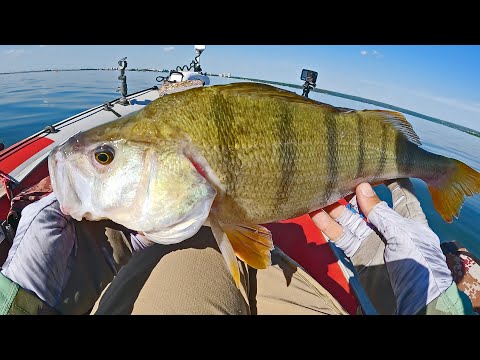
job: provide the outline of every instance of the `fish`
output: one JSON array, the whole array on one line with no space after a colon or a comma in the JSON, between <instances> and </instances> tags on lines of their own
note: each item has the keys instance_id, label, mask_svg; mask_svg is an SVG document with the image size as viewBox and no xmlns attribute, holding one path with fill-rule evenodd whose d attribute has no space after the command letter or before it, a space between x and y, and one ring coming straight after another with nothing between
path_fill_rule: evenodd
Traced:
<instances>
[{"instance_id":1,"label":"fish","mask_svg":"<svg viewBox=\"0 0 480 360\"><path fill-rule=\"evenodd\" d=\"M391 179L412 177L421 179L427 183L436 209L447 223L458 217L464 198L480 192L480 173L460 161L426 151L414 129L401 113L387 110L354 110L334 107L273 86L257 83L235 83L226 85L195 88L163 96L136 112L76 135L52 151L48 160L53 189L64 213L76 219L99 220L106 218L145 235L149 240L163 244L177 243L193 236L203 225L210 226L237 286L240 281L237 257L258 270L271 265L272 235L262 224L296 217L322 208L354 192L356 186L363 182L374 184Z\"/></svg>"}]
</instances>

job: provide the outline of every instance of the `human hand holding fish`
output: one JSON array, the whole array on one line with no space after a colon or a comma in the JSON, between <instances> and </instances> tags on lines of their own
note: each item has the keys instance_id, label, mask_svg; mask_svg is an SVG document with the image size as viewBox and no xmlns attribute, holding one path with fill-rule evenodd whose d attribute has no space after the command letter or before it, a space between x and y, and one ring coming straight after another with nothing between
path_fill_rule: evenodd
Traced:
<instances>
[{"instance_id":1,"label":"human hand holding fish","mask_svg":"<svg viewBox=\"0 0 480 360\"><path fill-rule=\"evenodd\" d=\"M64 212L79 220L85 218L90 220L109 219L130 229L143 232L148 240L164 244L178 243L193 236L207 220L236 283L240 284L236 256L258 270L270 265L270 254L273 244L270 232L260 225L306 214L335 202L350 193L362 182L375 183L391 179L413 177L420 178L428 184L435 208L448 223L458 216L464 198L480 192L480 173L459 161L431 153L423 149L417 135L402 114L393 111L373 110L355 111L333 107L268 85L252 83L237 83L226 85L196 88L163 96L137 112L77 135L52 151L49 157L49 168L53 186Z\"/></svg>"},{"instance_id":2,"label":"human hand holding fish","mask_svg":"<svg viewBox=\"0 0 480 360\"><path fill-rule=\"evenodd\" d=\"M369 183L361 183L356 189L356 194L353 203L359 206L352 211L343 205L337 203L311 214L313 221L325 235L344 251L348 257L353 258L356 253L370 237L379 237L385 243L383 255L396 301L398 314L415 314L421 309L447 290L452 283L453 279L440 246L440 241L438 237L430 228L418 201L413 192L413 186L407 178L388 183L388 187L392 193L393 209L379 199ZM359 214L364 213L369 224L373 225L378 231L378 236Z\"/></svg>"}]
</instances>

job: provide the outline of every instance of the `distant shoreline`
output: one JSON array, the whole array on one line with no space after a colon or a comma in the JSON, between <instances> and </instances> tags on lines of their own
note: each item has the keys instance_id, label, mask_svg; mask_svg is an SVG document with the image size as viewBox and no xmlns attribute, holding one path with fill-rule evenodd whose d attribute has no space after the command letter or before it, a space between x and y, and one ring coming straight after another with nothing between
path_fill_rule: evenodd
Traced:
<instances>
[{"instance_id":1,"label":"distant shoreline","mask_svg":"<svg viewBox=\"0 0 480 360\"><path fill-rule=\"evenodd\" d=\"M82 68L78 69L55 69L33 70L20 71L10 72L0 72L0 75L19 74L29 73L52 72L78 71L118 71L118 69L116 68ZM150 72L165 72L165 73L169 72L169 70L147 69L139 69L134 68L130 69L126 69L126 71Z\"/></svg>"},{"instance_id":2,"label":"distant shoreline","mask_svg":"<svg viewBox=\"0 0 480 360\"><path fill-rule=\"evenodd\" d=\"M54 72L60 72L83 71L118 71L118 68L81 68L77 69L54 69L32 70L19 71L9 72L0 72L0 75L20 74L31 73ZM132 68L130 69L126 69L126 71L137 72L152 72L169 73L171 70L162 69L164 70L156 69L144 69ZM234 76L222 76L222 74L208 73L207 71L206 75L211 76L230 78L234 78ZM243 79L242 77L238 79Z\"/></svg>"}]
</instances>

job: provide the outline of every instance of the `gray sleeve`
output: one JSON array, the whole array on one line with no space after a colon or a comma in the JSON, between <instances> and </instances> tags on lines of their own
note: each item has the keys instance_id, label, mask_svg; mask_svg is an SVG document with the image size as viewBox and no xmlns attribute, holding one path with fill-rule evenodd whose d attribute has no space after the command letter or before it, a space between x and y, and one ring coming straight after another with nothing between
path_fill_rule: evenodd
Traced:
<instances>
[{"instance_id":1,"label":"gray sleeve","mask_svg":"<svg viewBox=\"0 0 480 360\"><path fill-rule=\"evenodd\" d=\"M386 242L384 257L390 279L397 301L397 314L414 314L436 298L452 284L453 280L451 273L447 266L445 257L440 247L440 241L436 234L426 225L403 217L387 206L386 202L381 202L370 212L368 219L382 234Z\"/></svg>"},{"instance_id":2,"label":"gray sleeve","mask_svg":"<svg viewBox=\"0 0 480 360\"><path fill-rule=\"evenodd\" d=\"M70 274L70 255L75 244L76 238L75 230L72 219L66 216L60 211L58 201L53 193L48 196L24 208L13 244L1 271L4 275L25 289L33 292L50 306L55 307L60 298L61 292Z\"/></svg>"}]
</instances>

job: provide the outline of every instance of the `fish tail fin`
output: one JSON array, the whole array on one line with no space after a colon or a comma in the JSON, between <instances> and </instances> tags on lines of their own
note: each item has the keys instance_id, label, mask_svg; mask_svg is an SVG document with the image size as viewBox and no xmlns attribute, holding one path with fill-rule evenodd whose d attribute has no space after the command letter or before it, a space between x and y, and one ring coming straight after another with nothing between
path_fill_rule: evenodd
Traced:
<instances>
[{"instance_id":1,"label":"fish tail fin","mask_svg":"<svg viewBox=\"0 0 480 360\"><path fill-rule=\"evenodd\" d=\"M480 173L458 160L450 159L451 166L447 171L446 175L439 180L431 181L427 181L428 187L432 197L435 208L446 222L452 222L453 217L458 218L459 213L463 203L465 196L471 196L480 193Z\"/></svg>"}]
</instances>

